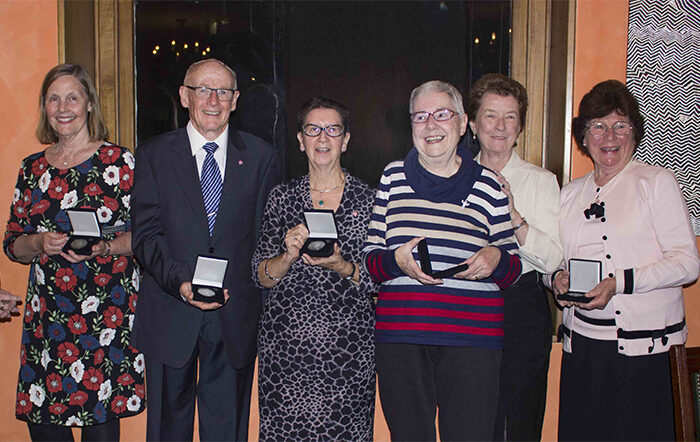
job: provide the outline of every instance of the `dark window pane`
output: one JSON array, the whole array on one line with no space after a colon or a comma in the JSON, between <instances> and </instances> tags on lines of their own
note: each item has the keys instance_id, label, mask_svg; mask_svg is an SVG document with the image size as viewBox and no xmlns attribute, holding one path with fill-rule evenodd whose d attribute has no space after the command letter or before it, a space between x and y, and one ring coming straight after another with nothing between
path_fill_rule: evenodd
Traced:
<instances>
[{"instance_id":1,"label":"dark window pane","mask_svg":"<svg viewBox=\"0 0 700 442\"><path fill-rule=\"evenodd\" d=\"M241 98L231 124L271 141L286 159L286 170L289 177L307 172L306 157L299 151L296 136L296 113L304 102L318 94L346 104L351 112L351 139L348 151L342 158L343 167L375 186L383 168L390 161L404 157L412 145L408 109L409 96L412 89L424 81L439 79L451 82L466 95L472 83L486 72L509 73L510 35L510 1L473 1L455 2L421 1L241 2L235 1L137 1L136 6L137 123L139 142L158 134L187 124L187 113L180 105L177 92L189 64L204 57L216 57L230 65L238 73Z\"/></svg>"}]
</instances>

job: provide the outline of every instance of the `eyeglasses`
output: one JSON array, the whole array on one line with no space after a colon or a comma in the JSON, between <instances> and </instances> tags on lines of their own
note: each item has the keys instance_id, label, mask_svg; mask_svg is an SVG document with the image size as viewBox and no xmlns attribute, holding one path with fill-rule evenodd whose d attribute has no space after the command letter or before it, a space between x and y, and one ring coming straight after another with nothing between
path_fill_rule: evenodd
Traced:
<instances>
[{"instance_id":1,"label":"eyeglasses","mask_svg":"<svg viewBox=\"0 0 700 442\"><path fill-rule=\"evenodd\" d=\"M344 134L344 129L342 125L338 125L336 124L323 127L313 124L307 124L302 129L304 134L310 137L316 137L320 135L323 130L330 137L338 137Z\"/></svg>"},{"instance_id":2,"label":"eyeglasses","mask_svg":"<svg viewBox=\"0 0 700 442\"><path fill-rule=\"evenodd\" d=\"M610 127L606 124L601 122L596 122L598 123L593 123L586 126L591 136L599 138L605 135ZM619 136L624 136L629 134L633 131L633 127L630 123L622 121L618 121L613 124L612 128L614 135Z\"/></svg>"},{"instance_id":3,"label":"eyeglasses","mask_svg":"<svg viewBox=\"0 0 700 442\"><path fill-rule=\"evenodd\" d=\"M412 123L418 124L427 122L431 115L435 121L441 122L450 120L454 115L459 114L456 112L446 108L442 108L433 112L429 112L425 111L417 112L410 114L410 119Z\"/></svg>"},{"instance_id":4,"label":"eyeglasses","mask_svg":"<svg viewBox=\"0 0 700 442\"><path fill-rule=\"evenodd\" d=\"M195 98L199 100L207 100L211 95L211 93L215 92L217 97L220 101L230 101L233 99L234 93L237 89L219 88L220 89L203 86L196 86L183 85L186 87L194 91L195 93Z\"/></svg>"}]
</instances>

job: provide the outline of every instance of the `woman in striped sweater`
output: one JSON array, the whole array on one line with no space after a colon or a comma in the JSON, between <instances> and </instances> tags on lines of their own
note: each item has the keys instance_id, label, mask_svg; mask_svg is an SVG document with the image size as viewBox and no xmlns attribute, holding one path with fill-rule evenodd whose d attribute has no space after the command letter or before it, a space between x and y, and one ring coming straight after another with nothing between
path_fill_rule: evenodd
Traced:
<instances>
[{"instance_id":1,"label":"woman in striped sweater","mask_svg":"<svg viewBox=\"0 0 700 442\"><path fill-rule=\"evenodd\" d=\"M391 163L385 168L378 190L363 254L364 265L374 280L381 283L376 313L376 357L380 398L393 440L435 440L435 412L439 408L439 430L441 440L486 440L492 437L498 394L498 380L503 338L503 300L499 289L513 284L520 275L521 265L511 225L507 199L494 173L477 164L466 149L457 146L468 125L461 95L451 84L432 80L413 90L410 103L414 147L404 160ZM426 239L433 271L440 271L466 262L470 267L452 276L438 279L422 271L417 262L418 255L414 250L422 238Z\"/></svg>"}]
</instances>

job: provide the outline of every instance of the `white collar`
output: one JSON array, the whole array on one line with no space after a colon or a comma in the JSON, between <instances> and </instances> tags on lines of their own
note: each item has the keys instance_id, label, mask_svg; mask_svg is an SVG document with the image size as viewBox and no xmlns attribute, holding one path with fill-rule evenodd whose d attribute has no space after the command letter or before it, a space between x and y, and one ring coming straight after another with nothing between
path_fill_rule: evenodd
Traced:
<instances>
[{"instance_id":1,"label":"white collar","mask_svg":"<svg viewBox=\"0 0 700 442\"><path fill-rule=\"evenodd\" d=\"M193 156L209 141L202 135L197 131L193 124L191 120L187 123L187 132L190 143L191 151ZM228 143L228 133L229 127L227 125L223 132L213 141L220 147L226 147Z\"/></svg>"},{"instance_id":2,"label":"white collar","mask_svg":"<svg viewBox=\"0 0 700 442\"><path fill-rule=\"evenodd\" d=\"M518 155L514 148L513 148L509 159L504 166L501 171L502 174L504 170L514 169L521 165L524 161ZM475 160L478 164L483 165L481 158L481 151L479 151L475 157Z\"/></svg>"}]
</instances>

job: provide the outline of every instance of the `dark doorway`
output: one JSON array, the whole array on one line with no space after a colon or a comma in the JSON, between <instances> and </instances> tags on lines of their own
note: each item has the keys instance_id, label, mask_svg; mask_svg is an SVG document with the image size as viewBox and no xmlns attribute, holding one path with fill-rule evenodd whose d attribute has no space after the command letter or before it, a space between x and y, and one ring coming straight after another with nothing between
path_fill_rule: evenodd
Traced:
<instances>
[{"instance_id":1,"label":"dark doorway","mask_svg":"<svg viewBox=\"0 0 700 442\"><path fill-rule=\"evenodd\" d=\"M292 177L306 172L306 157L299 151L296 136L296 113L304 102L317 94L344 103L351 111L351 142L341 163L353 174L376 186L384 165L393 160L403 158L411 147L408 101L411 90L422 82L435 79L451 82L466 95L470 85L485 72L509 73L510 45L510 1L288 1L245 1L136 1L137 144L150 137L186 124L188 114L180 107L177 90L190 63L206 57L219 58L237 71L241 93L239 108L232 118L232 125L260 136L275 145L285 159L286 175Z\"/></svg>"}]
</instances>

